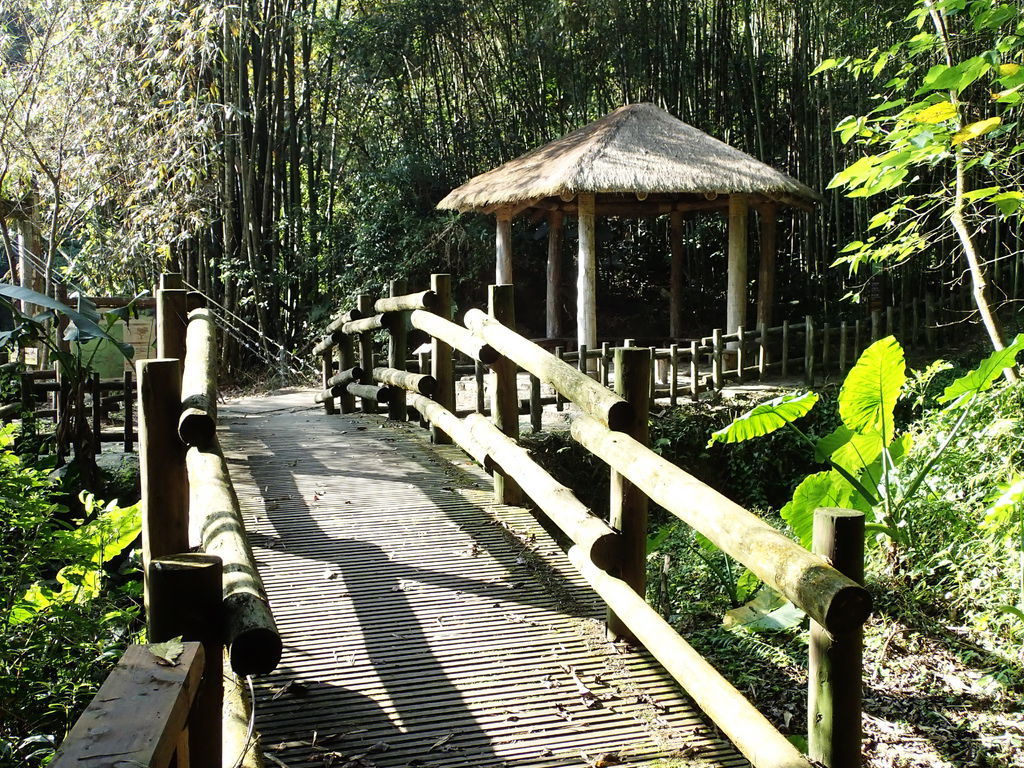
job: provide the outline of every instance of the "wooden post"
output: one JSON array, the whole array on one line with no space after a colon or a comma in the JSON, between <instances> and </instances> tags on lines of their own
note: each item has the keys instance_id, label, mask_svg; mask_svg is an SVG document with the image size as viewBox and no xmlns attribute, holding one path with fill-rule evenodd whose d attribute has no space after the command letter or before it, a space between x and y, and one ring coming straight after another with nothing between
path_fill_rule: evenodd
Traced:
<instances>
[{"instance_id":1,"label":"wooden post","mask_svg":"<svg viewBox=\"0 0 1024 768\"><path fill-rule=\"evenodd\" d=\"M780 361L781 367L781 375L784 379L788 374L789 350L789 320L784 320L782 324L781 335L781 357Z\"/></svg>"},{"instance_id":2,"label":"wooden post","mask_svg":"<svg viewBox=\"0 0 1024 768\"><path fill-rule=\"evenodd\" d=\"M577 196L578 212L578 237L577 314L577 345L597 346L596 291L596 250L595 227L595 200L593 194L581 193Z\"/></svg>"},{"instance_id":3,"label":"wooden post","mask_svg":"<svg viewBox=\"0 0 1024 768\"><path fill-rule=\"evenodd\" d=\"M729 197L728 220L728 266L726 320L726 327L729 331L745 324L747 300L747 258L749 202L745 195L733 193Z\"/></svg>"},{"instance_id":4,"label":"wooden post","mask_svg":"<svg viewBox=\"0 0 1024 768\"><path fill-rule=\"evenodd\" d=\"M814 322L812 316L808 315L805 318L805 358L804 362L805 382L808 386L813 386L815 379L815 341Z\"/></svg>"},{"instance_id":5,"label":"wooden post","mask_svg":"<svg viewBox=\"0 0 1024 768\"><path fill-rule=\"evenodd\" d=\"M669 396L670 406L674 408L677 404L678 390L678 346L675 342L669 345Z\"/></svg>"},{"instance_id":6,"label":"wooden post","mask_svg":"<svg viewBox=\"0 0 1024 768\"><path fill-rule=\"evenodd\" d=\"M809 661L808 755L829 768L857 768L861 767L862 711L862 629L859 625L851 631L830 633L812 619L810 632ZM857 511L832 508L818 508L814 516L813 550L839 571L858 583L863 583L864 559L864 513Z\"/></svg>"},{"instance_id":7,"label":"wooden post","mask_svg":"<svg viewBox=\"0 0 1024 768\"><path fill-rule=\"evenodd\" d=\"M862 322L860 318L856 318L854 326L854 340L853 353L851 357L852 362L855 362L862 350Z\"/></svg>"},{"instance_id":8,"label":"wooden post","mask_svg":"<svg viewBox=\"0 0 1024 768\"><path fill-rule=\"evenodd\" d=\"M353 339L351 335L345 334L339 339L337 350L338 348L339 371L349 370L356 365L356 359ZM341 413L345 414L355 412L355 398L346 390L341 393L339 400Z\"/></svg>"},{"instance_id":9,"label":"wooden post","mask_svg":"<svg viewBox=\"0 0 1024 768\"><path fill-rule=\"evenodd\" d=\"M759 380L763 380L767 374L768 370L768 345L767 341L768 331L768 326L764 323L760 323L758 331L758 374Z\"/></svg>"},{"instance_id":10,"label":"wooden post","mask_svg":"<svg viewBox=\"0 0 1024 768\"><path fill-rule=\"evenodd\" d=\"M722 369L722 358L723 354L721 337L723 333L721 329L715 328L712 332L712 384L714 389L721 390L723 382Z\"/></svg>"},{"instance_id":11,"label":"wooden post","mask_svg":"<svg viewBox=\"0 0 1024 768\"><path fill-rule=\"evenodd\" d=\"M840 325L839 354L838 352L838 369L841 373L846 370L846 366L848 343L848 326L847 321L843 320Z\"/></svg>"},{"instance_id":12,"label":"wooden post","mask_svg":"<svg viewBox=\"0 0 1024 768\"><path fill-rule=\"evenodd\" d=\"M741 382L744 380L745 354L745 347L746 343L744 327L741 325L737 327L737 347L736 368L737 380Z\"/></svg>"},{"instance_id":13,"label":"wooden post","mask_svg":"<svg viewBox=\"0 0 1024 768\"><path fill-rule=\"evenodd\" d=\"M133 417L135 396L133 385L133 379L132 372L129 370L124 372L123 377L123 387L124 405L123 412L124 416L123 435L123 448L125 453L131 453L134 448L134 419Z\"/></svg>"},{"instance_id":14,"label":"wooden post","mask_svg":"<svg viewBox=\"0 0 1024 768\"><path fill-rule=\"evenodd\" d=\"M610 355L610 348L608 342L602 342L601 347L601 355L599 363L599 372L600 380L603 386L608 386L609 380L609 372L611 360Z\"/></svg>"},{"instance_id":15,"label":"wooden post","mask_svg":"<svg viewBox=\"0 0 1024 768\"><path fill-rule=\"evenodd\" d=\"M562 271L563 220L564 216L561 211L551 211L548 215L548 249L546 275L547 279L546 294L546 334L548 338L560 338L563 334L562 328L561 297ZM499 282L512 282L499 280Z\"/></svg>"},{"instance_id":16,"label":"wooden post","mask_svg":"<svg viewBox=\"0 0 1024 768\"><path fill-rule=\"evenodd\" d=\"M925 331L926 343L929 350L934 351L936 347L935 299L933 293L929 292L925 294Z\"/></svg>"},{"instance_id":17,"label":"wooden post","mask_svg":"<svg viewBox=\"0 0 1024 768\"><path fill-rule=\"evenodd\" d=\"M184 361L185 354L187 323L187 292L183 289L161 289L157 293L156 324L158 358L176 358Z\"/></svg>"},{"instance_id":18,"label":"wooden post","mask_svg":"<svg viewBox=\"0 0 1024 768\"><path fill-rule=\"evenodd\" d=\"M683 236L683 212L673 210L670 214L670 250L671 254L670 283L669 334L672 339L678 339L682 334L683 263L684 259Z\"/></svg>"},{"instance_id":19,"label":"wooden post","mask_svg":"<svg viewBox=\"0 0 1024 768\"><path fill-rule=\"evenodd\" d=\"M891 305L886 307L885 314L885 320L886 336L894 335L895 331L894 316L894 309Z\"/></svg>"},{"instance_id":20,"label":"wooden post","mask_svg":"<svg viewBox=\"0 0 1024 768\"><path fill-rule=\"evenodd\" d=\"M648 502L646 495L613 469L610 478L609 524L622 535L617 568L611 569L639 595L646 595L646 553ZM632 347L615 349L615 392L633 405L634 417L624 432L646 447L648 440L648 431L651 352L649 348ZM634 635L610 609L607 615L609 638L635 640Z\"/></svg>"},{"instance_id":21,"label":"wooden post","mask_svg":"<svg viewBox=\"0 0 1024 768\"><path fill-rule=\"evenodd\" d=\"M485 367L483 363L479 361L474 361L474 378L476 386L476 412L483 414L487 412L485 392Z\"/></svg>"},{"instance_id":22,"label":"wooden post","mask_svg":"<svg viewBox=\"0 0 1024 768\"><path fill-rule=\"evenodd\" d=\"M433 398L449 411L455 413L455 386L453 364L453 350L449 344L433 336L432 340L431 371L437 383L437 392ZM431 274L431 289L436 293L438 304L437 315L446 320L452 320L452 287L451 274ZM433 443L442 444L451 444L451 438L435 425L431 424L431 435Z\"/></svg>"},{"instance_id":23,"label":"wooden post","mask_svg":"<svg viewBox=\"0 0 1024 768\"><path fill-rule=\"evenodd\" d=\"M391 369L406 371L407 347L407 332L408 312L397 312L392 318L388 326L389 335L388 364ZM388 403L388 415L392 420L405 421L407 417L406 393L404 389L395 388ZM405 279L393 279L390 283L389 287L390 297L403 296L408 288Z\"/></svg>"},{"instance_id":24,"label":"wooden post","mask_svg":"<svg viewBox=\"0 0 1024 768\"><path fill-rule=\"evenodd\" d=\"M504 356L491 365L493 373L492 416L495 426L511 439L519 439L519 407L516 364ZM512 285L493 285L488 288L489 312L491 317L510 328L515 328L514 301L514 289ZM522 500L522 493L515 481L496 470L493 475L494 481L495 502L503 504L520 504Z\"/></svg>"},{"instance_id":25,"label":"wooden post","mask_svg":"<svg viewBox=\"0 0 1024 768\"><path fill-rule=\"evenodd\" d=\"M562 411L564 407L564 399L556 389L555 396L555 406L557 411ZM560 360L564 360L564 347L558 344L555 348L555 357Z\"/></svg>"},{"instance_id":26,"label":"wooden post","mask_svg":"<svg viewBox=\"0 0 1024 768\"><path fill-rule=\"evenodd\" d=\"M774 296L777 247L776 243L777 223L777 204L770 202L762 205L759 210L760 239L760 257L758 283L757 321L758 325L771 326Z\"/></svg>"},{"instance_id":27,"label":"wooden post","mask_svg":"<svg viewBox=\"0 0 1024 768\"><path fill-rule=\"evenodd\" d=\"M328 381L334 374L333 367L334 363L333 356L333 349L328 349L321 353L322 382L322 389L327 390L329 387ZM324 398L323 403L326 415L334 415L336 411L333 398Z\"/></svg>"},{"instance_id":28,"label":"wooden post","mask_svg":"<svg viewBox=\"0 0 1024 768\"><path fill-rule=\"evenodd\" d=\"M148 638L151 643L165 642L177 637L203 643L204 665L203 677L189 717L187 728L188 768L221 768L222 755L223 647L222 614L222 561L218 556L196 553L182 553L153 559L147 573L150 595L148 618Z\"/></svg>"},{"instance_id":29,"label":"wooden post","mask_svg":"<svg viewBox=\"0 0 1024 768\"><path fill-rule=\"evenodd\" d=\"M181 361L177 359L152 359L138 362L139 442L143 560L143 574L148 573L149 562L154 558L181 553L189 550L188 529L188 481L185 461L186 449L178 436L181 384ZM148 606L148 584L145 598Z\"/></svg>"},{"instance_id":30,"label":"wooden post","mask_svg":"<svg viewBox=\"0 0 1024 768\"><path fill-rule=\"evenodd\" d=\"M94 456L100 453L102 448L101 436L102 430L102 417L103 419L101 384L100 375L97 371L92 374L91 384L92 400L91 405L92 427L92 440L93 438L92 450Z\"/></svg>"},{"instance_id":31,"label":"wooden post","mask_svg":"<svg viewBox=\"0 0 1024 768\"><path fill-rule=\"evenodd\" d=\"M825 322L822 325L822 336L820 368L823 374L828 370L830 347L830 333L831 329L829 323Z\"/></svg>"},{"instance_id":32,"label":"wooden post","mask_svg":"<svg viewBox=\"0 0 1024 768\"><path fill-rule=\"evenodd\" d=\"M495 242L496 260L496 284L511 284L513 280L513 275L511 245L511 210L503 208L496 211L496 238Z\"/></svg>"},{"instance_id":33,"label":"wooden post","mask_svg":"<svg viewBox=\"0 0 1024 768\"><path fill-rule=\"evenodd\" d=\"M182 273L161 273L160 278L159 289L168 290L177 290L185 288Z\"/></svg>"},{"instance_id":34,"label":"wooden post","mask_svg":"<svg viewBox=\"0 0 1024 768\"><path fill-rule=\"evenodd\" d=\"M881 338L881 310L871 310L870 316L871 326L871 342L873 343L877 341Z\"/></svg>"},{"instance_id":35,"label":"wooden post","mask_svg":"<svg viewBox=\"0 0 1024 768\"><path fill-rule=\"evenodd\" d=\"M699 374L699 354L697 341L691 341L690 346L690 390L691 398L694 402L698 400L700 389Z\"/></svg>"},{"instance_id":36,"label":"wooden post","mask_svg":"<svg viewBox=\"0 0 1024 768\"><path fill-rule=\"evenodd\" d=\"M530 408L531 428L534 433L542 431L543 411L543 406L541 400L541 383L539 378L531 374L529 378L530 386Z\"/></svg>"},{"instance_id":37,"label":"wooden post","mask_svg":"<svg viewBox=\"0 0 1024 768\"><path fill-rule=\"evenodd\" d=\"M358 344L359 366L363 372L363 377L360 383L364 385L373 384L372 377L372 371L374 367L373 340L372 335L373 331L363 331L358 334ZM373 301L369 294L359 294L357 298L357 309L363 318L373 315ZM377 413L377 403L375 399L363 396L360 400L360 408L363 413Z\"/></svg>"}]
</instances>

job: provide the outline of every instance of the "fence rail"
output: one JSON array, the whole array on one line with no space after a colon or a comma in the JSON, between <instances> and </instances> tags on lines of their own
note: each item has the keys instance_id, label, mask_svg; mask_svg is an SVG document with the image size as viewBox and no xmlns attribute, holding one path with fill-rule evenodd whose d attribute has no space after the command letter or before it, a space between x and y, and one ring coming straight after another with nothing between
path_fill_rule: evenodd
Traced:
<instances>
[{"instance_id":1,"label":"fence rail","mask_svg":"<svg viewBox=\"0 0 1024 768\"><path fill-rule=\"evenodd\" d=\"M809 768L810 762L645 602L645 555L648 499L653 500L716 544L805 611L825 637L842 640L812 656L814 690L809 721L822 724L811 731L810 754L834 768L860 761L860 628L870 612L871 599L862 586L817 554L808 552L757 517L648 449L646 428L654 365L667 354L670 365L684 358L677 347L664 351L635 347L551 353L515 332L512 285L490 286L488 312L468 310L463 328L450 318L450 275L433 275L434 311L394 281L387 302L359 295L355 311L365 318L370 310L397 306L366 320L339 313L315 349L321 363L323 390L315 397L328 413L355 411L354 396L360 396L362 412L373 413L384 402L392 419L407 418L395 405L412 406L408 416L430 426L435 442L455 442L493 475L496 502L516 505L526 497L571 539L570 559L607 604L609 632L642 642L756 767ZM529 413L536 429L542 383L583 412L573 423L572 437L610 466L612 482L611 513L607 522L594 514L518 446L519 417L524 405L518 393L518 368L530 373ZM724 378L730 342L735 342L735 370L741 375L748 370L745 353L750 338L741 328L734 334L714 333L710 339L690 342L690 365L703 353L712 356L712 377ZM461 369L452 350L469 360L476 380L491 376L491 419L484 417L483 386L477 386L477 411L462 418L455 411L455 372ZM803 329L809 369L813 371L814 325L809 318L801 329L785 323L777 329L784 342L780 365L786 368L789 346ZM430 355L421 347L411 362L404 332L412 326L430 334ZM386 332L389 363L384 374L374 360L374 335ZM822 659L839 666L857 662L845 677L820 674ZM757 334L763 350L772 329ZM762 373L768 363L764 350L757 358ZM429 368L430 394L422 392ZM387 396L370 397L368 387ZM614 392L605 386L614 375Z\"/></svg>"}]
</instances>

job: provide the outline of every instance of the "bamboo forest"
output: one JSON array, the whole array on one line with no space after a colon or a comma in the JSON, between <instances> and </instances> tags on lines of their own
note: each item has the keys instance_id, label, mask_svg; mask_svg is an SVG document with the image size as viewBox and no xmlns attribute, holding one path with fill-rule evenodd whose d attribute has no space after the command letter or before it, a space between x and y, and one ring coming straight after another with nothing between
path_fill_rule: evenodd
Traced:
<instances>
[{"instance_id":1,"label":"bamboo forest","mask_svg":"<svg viewBox=\"0 0 1024 768\"><path fill-rule=\"evenodd\" d=\"M1024 768L1024 143L1024 4L1007 0L0 0L0 710L0 768L529 768L632 766L671 768Z\"/></svg>"}]
</instances>

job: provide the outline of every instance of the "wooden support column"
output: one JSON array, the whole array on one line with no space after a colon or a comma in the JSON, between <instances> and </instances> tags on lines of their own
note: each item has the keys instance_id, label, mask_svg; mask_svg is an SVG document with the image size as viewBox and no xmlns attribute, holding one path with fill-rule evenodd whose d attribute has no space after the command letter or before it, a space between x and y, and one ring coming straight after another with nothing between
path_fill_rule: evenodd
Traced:
<instances>
[{"instance_id":1,"label":"wooden support column","mask_svg":"<svg viewBox=\"0 0 1024 768\"><path fill-rule=\"evenodd\" d=\"M363 376L360 383L364 385L373 385L372 372L374 365L373 344L372 331L365 331L358 334L359 365L363 372ZM360 294L357 298L357 309L362 317L370 317L373 313L373 299L367 294ZM377 413L377 401L370 397L360 397L361 412L366 413Z\"/></svg>"},{"instance_id":2,"label":"wooden support column","mask_svg":"<svg viewBox=\"0 0 1024 768\"><path fill-rule=\"evenodd\" d=\"M757 326L771 327L775 289L775 278L777 247L777 204L770 202L761 206L759 210L760 244L760 258L758 282Z\"/></svg>"},{"instance_id":3,"label":"wooden support column","mask_svg":"<svg viewBox=\"0 0 1024 768\"><path fill-rule=\"evenodd\" d=\"M749 204L747 197L741 194L733 194L729 197L728 220L728 268L727 291L726 324L725 333L733 334L740 325L746 325L747 287L748 210Z\"/></svg>"},{"instance_id":4,"label":"wooden support column","mask_svg":"<svg viewBox=\"0 0 1024 768\"><path fill-rule=\"evenodd\" d=\"M511 211L507 209L499 209L496 213L496 238L495 242L496 264L496 284L511 284L513 280L511 242Z\"/></svg>"},{"instance_id":5,"label":"wooden support column","mask_svg":"<svg viewBox=\"0 0 1024 768\"><path fill-rule=\"evenodd\" d=\"M354 344L352 336L344 333L338 343L338 360L339 372L351 369L356 365L356 358ZM345 389L340 395L340 407L341 413L347 414L355 412L355 397Z\"/></svg>"},{"instance_id":6,"label":"wooden support column","mask_svg":"<svg viewBox=\"0 0 1024 768\"><path fill-rule=\"evenodd\" d=\"M549 231L548 240L546 303L546 338L560 338L562 334L562 318L560 298L561 292L563 259L562 258L563 232L563 213L559 211L551 211L548 216Z\"/></svg>"},{"instance_id":7,"label":"wooden support column","mask_svg":"<svg viewBox=\"0 0 1024 768\"><path fill-rule=\"evenodd\" d=\"M519 404L517 384L517 366L508 358L504 356L491 365L492 371L492 411L494 424L507 436L517 441L519 436ZM514 329L515 325L514 304L514 289L512 285L496 285L488 287L489 315L507 327ZM496 502L504 504L522 504L522 492L515 481L496 470L493 476Z\"/></svg>"},{"instance_id":8,"label":"wooden support column","mask_svg":"<svg viewBox=\"0 0 1024 768\"><path fill-rule=\"evenodd\" d=\"M158 358L176 358L184 361L187 329L187 291L180 288L160 288L157 292L156 325Z\"/></svg>"},{"instance_id":9,"label":"wooden support column","mask_svg":"<svg viewBox=\"0 0 1024 768\"><path fill-rule=\"evenodd\" d=\"M181 398L181 361L177 359L154 359L137 362L142 537L144 574L148 572L149 562L154 558L181 553L189 550L188 527L188 480L185 459L186 449L178 436L178 420Z\"/></svg>"},{"instance_id":10,"label":"wooden support column","mask_svg":"<svg viewBox=\"0 0 1024 768\"><path fill-rule=\"evenodd\" d=\"M407 340L407 334L408 312L396 312L392 318L388 327L389 333L388 364L390 368L405 371L406 367L408 345ZM400 421L405 421L407 417L406 391L399 387L394 387L388 405L388 412L389 418ZM389 288L391 297L403 296L406 292L407 285L405 279L395 279L390 282Z\"/></svg>"},{"instance_id":11,"label":"wooden support column","mask_svg":"<svg viewBox=\"0 0 1024 768\"><path fill-rule=\"evenodd\" d=\"M432 337L431 372L437 383L437 391L434 398L438 403L451 412L455 413L455 384L452 346L436 337ZM431 289L437 296L438 308L436 314L446 320L452 320L452 283L450 274L431 274ZM437 444L450 444L452 438L432 423L430 428L432 441Z\"/></svg>"},{"instance_id":12,"label":"wooden support column","mask_svg":"<svg viewBox=\"0 0 1024 768\"><path fill-rule=\"evenodd\" d=\"M830 632L813 620L810 624L808 730L808 755L829 768L860 768L862 732L862 626L846 632ZM863 512L834 508L818 508L814 516L813 550L840 572L859 583L863 583L865 518Z\"/></svg>"},{"instance_id":13,"label":"wooden support column","mask_svg":"<svg viewBox=\"0 0 1024 768\"><path fill-rule=\"evenodd\" d=\"M683 242L683 212L674 210L670 215L670 249L671 253L670 286L669 334L672 339L679 339L682 335L682 304L683 282L683 261L684 257Z\"/></svg>"},{"instance_id":14,"label":"wooden support column","mask_svg":"<svg viewBox=\"0 0 1024 768\"><path fill-rule=\"evenodd\" d=\"M204 668L202 680L188 720L186 745L189 768L221 768L222 754L223 651L222 610L222 559L213 555L188 552L154 559L150 562L147 578L150 589L150 602L148 616L148 640L152 643L166 642L176 637L202 643L204 652ZM179 766L184 746L179 744Z\"/></svg>"},{"instance_id":15,"label":"wooden support column","mask_svg":"<svg viewBox=\"0 0 1024 768\"><path fill-rule=\"evenodd\" d=\"M578 262L577 285L577 343L592 348L597 346L596 304L596 252L595 229L595 195L582 193L577 196L578 208Z\"/></svg>"},{"instance_id":16,"label":"wooden support column","mask_svg":"<svg viewBox=\"0 0 1024 768\"><path fill-rule=\"evenodd\" d=\"M644 596L646 588L646 557L648 502L646 494L613 469L610 478L610 526L622 534L617 561L616 575L625 582L640 596ZM615 348L615 392L631 404L633 417L626 429L621 430L646 447L648 440L648 428L650 388L651 349L639 347ZM609 609L607 616L607 628L610 639L635 639L633 632Z\"/></svg>"}]
</instances>

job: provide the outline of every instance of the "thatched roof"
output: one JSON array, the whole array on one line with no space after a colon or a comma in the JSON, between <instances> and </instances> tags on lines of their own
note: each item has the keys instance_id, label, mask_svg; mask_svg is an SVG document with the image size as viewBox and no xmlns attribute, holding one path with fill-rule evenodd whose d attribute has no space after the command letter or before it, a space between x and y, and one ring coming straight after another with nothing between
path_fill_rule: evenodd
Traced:
<instances>
[{"instance_id":1,"label":"thatched roof","mask_svg":"<svg viewBox=\"0 0 1024 768\"><path fill-rule=\"evenodd\" d=\"M802 206L821 199L819 195L804 184L781 172L683 122L651 103L625 105L600 119L476 177L451 192L438 204L438 208L465 211L489 211L501 206L528 207L548 198L569 200L578 193L621 196L627 194L665 204L666 197L696 196L709 199L738 192Z\"/></svg>"}]
</instances>

